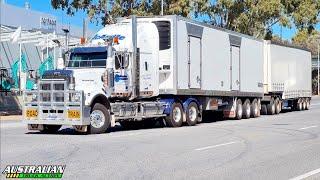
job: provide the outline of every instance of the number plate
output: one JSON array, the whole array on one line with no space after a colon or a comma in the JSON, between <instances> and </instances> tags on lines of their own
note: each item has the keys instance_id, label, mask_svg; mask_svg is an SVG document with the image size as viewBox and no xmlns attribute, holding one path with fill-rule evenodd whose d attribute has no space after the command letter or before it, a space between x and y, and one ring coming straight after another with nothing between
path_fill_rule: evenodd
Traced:
<instances>
[{"instance_id":1,"label":"number plate","mask_svg":"<svg viewBox=\"0 0 320 180\"><path fill-rule=\"evenodd\" d=\"M28 118L37 117L38 115L38 113L36 109L27 109L26 111L26 115Z\"/></svg>"},{"instance_id":2,"label":"number plate","mask_svg":"<svg viewBox=\"0 0 320 180\"><path fill-rule=\"evenodd\" d=\"M68 118L73 119L77 118L78 120L80 117L80 111L78 110L68 110Z\"/></svg>"}]
</instances>

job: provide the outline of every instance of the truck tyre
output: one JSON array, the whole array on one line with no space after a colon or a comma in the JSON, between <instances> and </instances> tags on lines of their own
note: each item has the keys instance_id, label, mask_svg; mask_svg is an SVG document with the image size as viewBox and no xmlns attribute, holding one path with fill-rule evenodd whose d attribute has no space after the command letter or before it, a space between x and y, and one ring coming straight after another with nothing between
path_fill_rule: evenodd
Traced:
<instances>
[{"instance_id":1,"label":"truck tyre","mask_svg":"<svg viewBox=\"0 0 320 180\"><path fill-rule=\"evenodd\" d=\"M259 116L259 110L260 112L258 105L257 99L254 99L252 103L251 104L251 117L255 118Z\"/></svg>"},{"instance_id":2,"label":"truck tyre","mask_svg":"<svg viewBox=\"0 0 320 180\"><path fill-rule=\"evenodd\" d=\"M276 97L275 102L275 114L279 114L281 111L281 102L278 97L277 99Z\"/></svg>"},{"instance_id":3,"label":"truck tyre","mask_svg":"<svg viewBox=\"0 0 320 180\"><path fill-rule=\"evenodd\" d=\"M189 126L193 126L197 124L199 116L199 110L198 106L195 102L191 102L188 106L186 112L186 121Z\"/></svg>"},{"instance_id":4,"label":"truck tyre","mask_svg":"<svg viewBox=\"0 0 320 180\"><path fill-rule=\"evenodd\" d=\"M181 127L183 122L183 109L181 104L177 102L176 102L172 104L171 112L170 113L165 119L166 125L169 127Z\"/></svg>"},{"instance_id":5,"label":"truck tyre","mask_svg":"<svg viewBox=\"0 0 320 180\"><path fill-rule=\"evenodd\" d=\"M303 106L303 110L307 110L306 109L307 104L306 99L304 99L302 100Z\"/></svg>"},{"instance_id":6,"label":"truck tyre","mask_svg":"<svg viewBox=\"0 0 320 180\"><path fill-rule=\"evenodd\" d=\"M241 120L243 115L243 108L241 99L238 99L236 103L236 110L235 114L236 112L235 119L237 120Z\"/></svg>"},{"instance_id":7,"label":"truck tyre","mask_svg":"<svg viewBox=\"0 0 320 180\"><path fill-rule=\"evenodd\" d=\"M92 111L90 115L90 125L88 129L90 134L97 134L104 133L107 131L111 124L110 123L110 111L103 105L99 103L96 103L92 109Z\"/></svg>"},{"instance_id":8,"label":"truck tyre","mask_svg":"<svg viewBox=\"0 0 320 180\"><path fill-rule=\"evenodd\" d=\"M63 126L61 125L43 125L44 129L39 131L42 133L49 133L47 134L55 133Z\"/></svg>"},{"instance_id":9,"label":"truck tyre","mask_svg":"<svg viewBox=\"0 0 320 180\"><path fill-rule=\"evenodd\" d=\"M246 99L243 105L243 118L245 119L249 119L251 115L251 109L250 100L248 99Z\"/></svg>"},{"instance_id":10,"label":"truck tyre","mask_svg":"<svg viewBox=\"0 0 320 180\"><path fill-rule=\"evenodd\" d=\"M296 109L297 111L301 111L303 108L302 99L298 99L296 105Z\"/></svg>"},{"instance_id":11,"label":"truck tyre","mask_svg":"<svg viewBox=\"0 0 320 180\"><path fill-rule=\"evenodd\" d=\"M306 110L309 110L310 108L310 99L308 98L306 98Z\"/></svg>"},{"instance_id":12,"label":"truck tyre","mask_svg":"<svg viewBox=\"0 0 320 180\"><path fill-rule=\"evenodd\" d=\"M271 99L269 104L267 104L267 114L270 115L274 115L275 113L275 103L273 98Z\"/></svg>"}]
</instances>

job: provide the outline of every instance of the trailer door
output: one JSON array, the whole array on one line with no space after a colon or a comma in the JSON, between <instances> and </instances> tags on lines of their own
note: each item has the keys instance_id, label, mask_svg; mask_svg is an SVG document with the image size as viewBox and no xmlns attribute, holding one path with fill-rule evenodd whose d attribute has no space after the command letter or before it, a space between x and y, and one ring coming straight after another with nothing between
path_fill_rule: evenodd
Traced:
<instances>
[{"instance_id":1,"label":"trailer door","mask_svg":"<svg viewBox=\"0 0 320 180\"><path fill-rule=\"evenodd\" d=\"M231 90L239 91L240 89L240 47L235 46L231 46L230 50L231 56L231 66L230 70L231 74Z\"/></svg>"},{"instance_id":2,"label":"trailer door","mask_svg":"<svg viewBox=\"0 0 320 180\"><path fill-rule=\"evenodd\" d=\"M189 48L189 58L188 62L189 68L189 88L200 88L201 86L201 39L196 37L189 36L188 44Z\"/></svg>"}]
</instances>

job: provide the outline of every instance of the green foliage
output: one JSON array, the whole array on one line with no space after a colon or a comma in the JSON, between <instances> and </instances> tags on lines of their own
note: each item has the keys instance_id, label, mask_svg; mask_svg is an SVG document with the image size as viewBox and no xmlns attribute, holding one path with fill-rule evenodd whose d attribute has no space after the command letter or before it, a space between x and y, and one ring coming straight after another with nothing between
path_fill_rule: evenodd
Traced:
<instances>
[{"instance_id":1,"label":"green foliage","mask_svg":"<svg viewBox=\"0 0 320 180\"><path fill-rule=\"evenodd\" d=\"M311 50L312 54L314 55L318 54L317 53L318 44L320 43L320 32L316 30L315 30L301 29L303 30L298 31L296 35L292 38L292 42L296 45L306 48L310 50Z\"/></svg>"},{"instance_id":2,"label":"green foliage","mask_svg":"<svg viewBox=\"0 0 320 180\"><path fill-rule=\"evenodd\" d=\"M95 0L74 0L70 1L66 0L51 0L51 4L53 8L58 9L66 10L68 15L74 15L75 12L82 10L86 12L90 20L97 22L101 22L103 25L108 24L114 22L114 17L124 17L132 15L144 16L149 15L160 15L161 9L161 0L154 1L150 0L142 0L138 1L128 0L115 0L111 1L103 0L93 1ZM191 16L191 13L197 16L202 13L206 12L207 8L209 4L209 0L164 0L164 15L177 14L186 17Z\"/></svg>"},{"instance_id":3,"label":"green foliage","mask_svg":"<svg viewBox=\"0 0 320 180\"><path fill-rule=\"evenodd\" d=\"M315 24L319 23L320 4L320 0L210 0L164 0L164 15L175 14L187 17L197 17L200 15L209 15L209 23L225 28L261 38L272 39L272 26L278 24L281 26L290 28L295 25L301 32L305 29L314 29ZM71 15L80 10L85 11L91 20L104 25L115 21L113 17L121 17L133 15L133 14L141 16L152 15L159 15L161 10L161 0L151 1L153 0L139 0L137 1L131 0L51 0L52 6L56 9L61 9L66 10L67 14Z\"/></svg>"},{"instance_id":4,"label":"green foliage","mask_svg":"<svg viewBox=\"0 0 320 180\"><path fill-rule=\"evenodd\" d=\"M270 33L272 25L278 24L284 27L292 27L293 24L299 29L303 29L307 27L313 26L318 22L317 18L319 14L320 2L319 0L218 0L211 5L209 13L212 20L211 23L221 27L233 30L258 37L264 37Z\"/></svg>"}]
</instances>

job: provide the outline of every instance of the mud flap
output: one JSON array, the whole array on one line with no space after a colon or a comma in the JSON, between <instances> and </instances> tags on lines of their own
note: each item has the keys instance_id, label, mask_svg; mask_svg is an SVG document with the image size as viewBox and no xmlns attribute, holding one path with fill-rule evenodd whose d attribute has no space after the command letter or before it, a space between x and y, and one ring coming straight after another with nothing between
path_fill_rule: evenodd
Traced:
<instances>
[{"instance_id":1,"label":"mud flap","mask_svg":"<svg viewBox=\"0 0 320 180\"><path fill-rule=\"evenodd\" d=\"M236 116L236 106L237 98L233 98L233 101L232 99L231 104L227 105L223 111L224 118L235 118Z\"/></svg>"}]
</instances>

